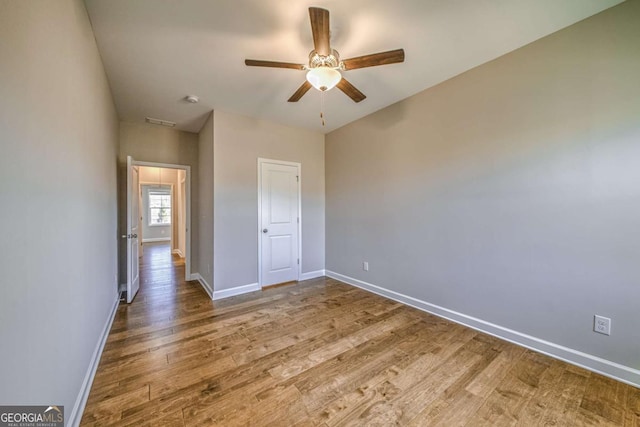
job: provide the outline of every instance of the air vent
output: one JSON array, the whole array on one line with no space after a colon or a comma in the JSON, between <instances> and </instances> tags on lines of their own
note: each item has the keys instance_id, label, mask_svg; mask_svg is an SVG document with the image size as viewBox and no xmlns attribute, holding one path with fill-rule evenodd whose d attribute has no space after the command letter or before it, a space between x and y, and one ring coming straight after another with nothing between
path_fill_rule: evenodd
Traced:
<instances>
[{"instance_id":1,"label":"air vent","mask_svg":"<svg viewBox=\"0 0 640 427\"><path fill-rule=\"evenodd\" d=\"M176 123L174 122L147 117L146 116L145 121L148 123L165 126L170 127L175 127Z\"/></svg>"}]
</instances>

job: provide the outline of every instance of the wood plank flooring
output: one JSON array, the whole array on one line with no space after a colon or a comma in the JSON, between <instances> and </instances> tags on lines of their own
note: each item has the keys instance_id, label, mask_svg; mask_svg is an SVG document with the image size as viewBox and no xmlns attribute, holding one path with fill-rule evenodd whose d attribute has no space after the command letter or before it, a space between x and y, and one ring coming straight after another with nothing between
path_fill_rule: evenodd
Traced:
<instances>
[{"instance_id":1,"label":"wood plank flooring","mask_svg":"<svg viewBox=\"0 0 640 427\"><path fill-rule=\"evenodd\" d=\"M640 427L640 390L327 278L322 278L212 302L196 282L184 282L184 266L178 257L169 253L167 244L147 246L141 265L141 288L132 305L120 305L106 345L84 413L81 425L192 426L222 425L323 426L426 426L595 425Z\"/></svg>"}]
</instances>

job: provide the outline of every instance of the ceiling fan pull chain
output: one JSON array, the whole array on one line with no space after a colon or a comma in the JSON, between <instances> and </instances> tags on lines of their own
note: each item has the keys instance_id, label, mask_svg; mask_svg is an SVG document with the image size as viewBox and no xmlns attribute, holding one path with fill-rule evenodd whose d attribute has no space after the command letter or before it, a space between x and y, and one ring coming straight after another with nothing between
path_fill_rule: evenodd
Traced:
<instances>
[{"instance_id":1,"label":"ceiling fan pull chain","mask_svg":"<svg viewBox=\"0 0 640 427\"><path fill-rule=\"evenodd\" d=\"M320 114L321 122L323 127L325 126L324 113L324 97L325 93L323 90L320 94L321 98L320 99L321 103L320 110Z\"/></svg>"}]
</instances>

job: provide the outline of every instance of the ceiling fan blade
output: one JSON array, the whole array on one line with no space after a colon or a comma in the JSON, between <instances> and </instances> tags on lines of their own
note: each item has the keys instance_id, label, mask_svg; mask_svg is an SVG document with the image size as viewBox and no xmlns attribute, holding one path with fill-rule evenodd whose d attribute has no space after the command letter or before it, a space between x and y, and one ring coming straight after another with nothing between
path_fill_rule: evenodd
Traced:
<instances>
[{"instance_id":1,"label":"ceiling fan blade","mask_svg":"<svg viewBox=\"0 0 640 427\"><path fill-rule=\"evenodd\" d=\"M350 70L368 67L404 62L405 56L403 49L398 49L394 50L351 58L343 60L345 70Z\"/></svg>"},{"instance_id":2,"label":"ceiling fan blade","mask_svg":"<svg viewBox=\"0 0 640 427\"><path fill-rule=\"evenodd\" d=\"M329 10L315 7L310 7L309 12L313 37L315 50L320 55L327 56L331 53L330 46Z\"/></svg>"},{"instance_id":3,"label":"ceiling fan blade","mask_svg":"<svg viewBox=\"0 0 640 427\"><path fill-rule=\"evenodd\" d=\"M340 81L336 86L338 88L342 91L348 96L356 103L360 102L367 97L354 86L343 77Z\"/></svg>"},{"instance_id":4,"label":"ceiling fan blade","mask_svg":"<svg viewBox=\"0 0 640 427\"><path fill-rule=\"evenodd\" d=\"M305 81L288 100L288 102L295 102L299 101L304 94L312 87L310 83L307 81Z\"/></svg>"},{"instance_id":5,"label":"ceiling fan blade","mask_svg":"<svg viewBox=\"0 0 640 427\"><path fill-rule=\"evenodd\" d=\"M265 61L261 60L245 59L245 65L250 66L264 67L281 68L286 68L299 70L303 70L305 69L304 65L300 64L291 63L274 61Z\"/></svg>"}]
</instances>

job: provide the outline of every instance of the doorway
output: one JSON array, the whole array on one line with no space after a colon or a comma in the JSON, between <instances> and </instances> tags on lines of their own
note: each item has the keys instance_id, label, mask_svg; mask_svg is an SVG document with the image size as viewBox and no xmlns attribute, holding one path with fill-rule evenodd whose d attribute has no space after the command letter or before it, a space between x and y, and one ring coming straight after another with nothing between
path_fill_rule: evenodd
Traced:
<instances>
[{"instance_id":1,"label":"doorway","mask_svg":"<svg viewBox=\"0 0 640 427\"><path fill-rule=\"evenodd\" d=\"M182 232L183 235L185 230L180 230L177 217L180 211L184 209L177 200L178 178L176 169L143 166L139 168L140 183L139 181L141 206L140 213L141 222L140 231L141 238L140 242L144 248L144 244L160 242L169 242L170 251L177 250L177 233Z\"/></svg>"},{"instance_id":2,"label":"doorway","mask_svg":"<svg viewBox=\"0 0 640 427\"><path fill-rule=\"evenodd\" d=\"M301 164L298 163L258 158L258 230L259 252L258 256L259 282L261 288L299 280L301 257Z\"/></svg>"},{"instance_id":3,"label":"doorway","mask_svg":"<svg viewBox=\"0 0 640 427\"><path fill-rule=\"evenodd\" d=\"M185 281L191 280L191 224L190 170L188 166L138 161L128 158L128 165L127 206L128 218L127 225L129 232L124 236L129 239L127 247L127 302L131 303L140 286L144 286L144 277L136 275L142 266L144 270L161 268L168 272L170 268L174 274L184 276ZM146 274L148 280L153 280L152 275ZM159 266L164 262L167 266Z\"/></svg>"}]
</instances>

